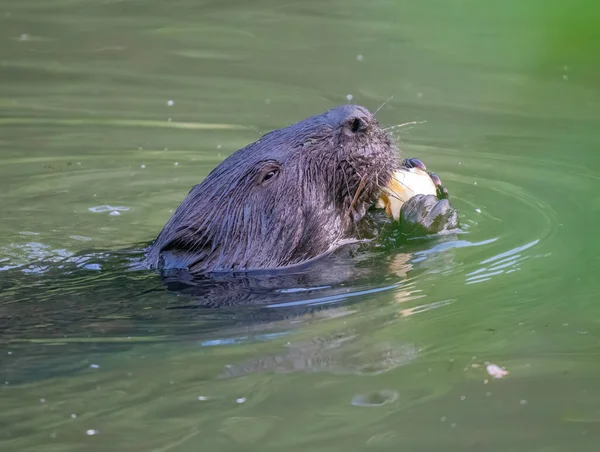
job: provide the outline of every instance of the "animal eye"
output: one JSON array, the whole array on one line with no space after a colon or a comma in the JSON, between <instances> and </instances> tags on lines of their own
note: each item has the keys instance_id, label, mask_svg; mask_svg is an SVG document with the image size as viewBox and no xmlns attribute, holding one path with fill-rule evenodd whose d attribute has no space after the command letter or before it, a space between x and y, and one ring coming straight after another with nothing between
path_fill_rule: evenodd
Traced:
<instances>
[{"instance_id":1,"label":"animal eye","mask_svg":"<svg viewBox=\"0 0 600 452\"><path fill-rule=\"evenodd\" d=\"M358 131L362 130L364 125L362 120L359 118L355 118L350 121L350 128L353 133L357 133Z\"/></svg>"},{"instance_id":2,"label":"animal eye","mask_svg":"<svg viewBox=\"0 0 600 452\"><path fill-rule=\"evenodd\" d=\"M273 165L268 165L267 167L263 168L261 172L259 173L257 178L256 180L259 185L261 185L265 183L270 180L274 179L278 174L280 170L277 166Z\"/></svg>"},{"instance_id":3,"label":"animal eye","mask_svg":"<svg viewBox=\"0 0 600 452\"><path fill-rule=\"evenodd\" d=\"M264 175L262 180L263 182L268 180L275 176L276 174L276 170L271 170Z\"/></svg>"}]
</instances>

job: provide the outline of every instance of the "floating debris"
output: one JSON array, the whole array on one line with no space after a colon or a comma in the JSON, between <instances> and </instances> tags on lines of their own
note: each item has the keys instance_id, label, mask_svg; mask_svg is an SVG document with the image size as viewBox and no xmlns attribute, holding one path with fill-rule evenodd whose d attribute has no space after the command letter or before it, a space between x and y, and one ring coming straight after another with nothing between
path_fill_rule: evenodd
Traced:
<instances>
[{"instance_id":1,"label":"floating debris","mask_svg":"<svg viewBox=\"0 0 600 452\"><path fill-rule=\"evenodd\" d=\"M506 370L494 364L488 364L486 368L487 372L493 377L498 379L503 377L509 374L510 373Z\"/></svg>"},{"instance_id":2,"label":"floating debris","mask_svg":"<svg viewBox=\"0 0 600 452\"><path fill-rule=\"evenodd\" d=\"M100 213L118 211L129 211L130 207L120 206L100 205L102 206L97 206L88 208L89 211L96 213Z\"/></svg>"}]
</instances>

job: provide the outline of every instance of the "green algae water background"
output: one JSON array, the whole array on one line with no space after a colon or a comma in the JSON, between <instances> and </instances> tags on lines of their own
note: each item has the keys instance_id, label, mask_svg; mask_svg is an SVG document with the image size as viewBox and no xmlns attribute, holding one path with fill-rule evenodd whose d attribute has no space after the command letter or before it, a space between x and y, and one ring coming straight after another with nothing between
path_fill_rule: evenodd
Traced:
<instances>
[{"instance_id":1,"label":"green algae water background","mask_svg":"<svg viewBox=\"0 0 600 452\"><path fill-rule=\"evenodd\" d=\"M313 1L1 0L0 11L0 450L5 451L378 450L595 451L600 440L600 314L598 295L600 196L600 6L594 1ZM374 110L393 96L376 115L383 126L418 123L392 129L404 155L419 157L441 176L461 214L465 234L410 243L377 264L380 276L329 303L328 309L256 323L242 321L245 310L167 310L182 297L166 292L153 273L123 272L108 252L142 246L152 240L189 189L230 153L270 131L351 100ZM98 254L72 274L60 268L59 262L90 251ZM495 379L487 370L490 363L506 369L509 375Z\"/></svg>"}]
</instances>

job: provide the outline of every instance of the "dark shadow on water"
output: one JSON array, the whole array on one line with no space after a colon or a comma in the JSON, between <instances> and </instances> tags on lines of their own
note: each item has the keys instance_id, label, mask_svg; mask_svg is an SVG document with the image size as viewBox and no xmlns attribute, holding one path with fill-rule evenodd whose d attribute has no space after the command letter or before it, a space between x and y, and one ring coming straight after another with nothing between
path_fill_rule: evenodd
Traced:
<instances>
[{"instance_id":1,"label":"dark shadow on water","mask_svg":"<svg viewBox=\"0 0 600 452\"><path fill-rule=\"evenodd\" d=\"M151 270L131 270L132 264L141 260L143 254L140 250L105 253L87 253L57 262L32 264L29 268L38 268L44 271L25 271L21 268L0 272L0 325L3 342L24 337L34 332L36 337L86 336L99 334L117 336L138 336L142 330L153 336L180 336L189 331L197 332L205 327L212 329L221 323L262 322L324 309L334 305L355 303L372 293L394 289L403 284L407 274L418 275L419 268L413 268L407 246L394 247L383 243L376 245L354 244L344 246L310 265L282 271L198 276L183 272L172 272L161 277ZM415 250L443 241L455 241L455 236L430 238L409 248Z\"/></svg>"},{"instance_id":2,"label":"dark shadow on water","mask_svg":"<svg viewBox=\"0 0 600 452\"><path fill-rule=\"evenodd\" d=\"M422 252L444 244L463 243L455 233L415 240L409 245L398 246L393 237L379 243L346 245L309 265L286 270L203 276L180 272L160 276L153 271L132 269L144 258L141 249L117 252L87 253L58 262L39 262L31 266L45 271L23 272L23 268L0 272L3 282L0 294L0 349L17 353L21 358L19 366L8 366L12 370L5 376L12 384L74 372L85 371L104 355L127 352L141 342L149 345L167 343L212 343L269 341L296 328L306 319L338 317L372 303L380 305L392 302L394 293L413 290L420 274L436 266L453 266L446 253L432 253L423 258ZM0 364L10 356L0 352Z\"/></svg>"}]
</instances>

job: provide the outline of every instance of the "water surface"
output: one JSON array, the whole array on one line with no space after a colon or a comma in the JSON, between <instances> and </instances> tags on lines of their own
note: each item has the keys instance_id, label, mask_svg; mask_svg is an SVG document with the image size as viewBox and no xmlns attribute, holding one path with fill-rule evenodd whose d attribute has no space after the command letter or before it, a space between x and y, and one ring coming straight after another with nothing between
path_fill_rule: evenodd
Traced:
<instances>
[{"instance_id":1,"label":"water surface","mask_svg":"<svg viewBox=\"0 0 600 452\"><path fill-rule=\"evenodd\" d=\"M176 1L0 0L0 404L0 449L4 451L49 450L316 450L597 450L600 421L598 270L600 104L599 9L594 2L354 1ZM351 100L374 110L394 95L376 115L383 126L418 121L418 125L393 129L404 155L419 157L441 176L461 214L464 234L413 241L354 263L372 275L332 288L287 287L292 306L173 309L194 305L192 296L167 291L154 274L121 270L135 255L116 251L138 249L153 239L188 190L229 154L262 134ZM492 362L510 373L496 380L485 369Z\"/></svg>"}]
</instances>

